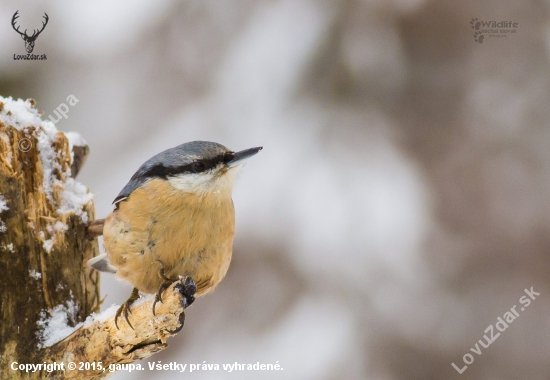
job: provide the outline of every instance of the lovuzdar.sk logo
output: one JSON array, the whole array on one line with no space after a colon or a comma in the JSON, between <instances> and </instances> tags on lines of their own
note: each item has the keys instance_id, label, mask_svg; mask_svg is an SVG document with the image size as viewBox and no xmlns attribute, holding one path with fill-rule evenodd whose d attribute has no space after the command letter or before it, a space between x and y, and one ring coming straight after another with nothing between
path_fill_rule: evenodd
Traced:
<instances>
[{"instance_id":1,"label":"lovuzdar.sk logo","mask_svg":"<svg viewBox=\"0 0 550 380\"><path fill-rule=\"evenodd\" d=\"M27 29L23 32L20 31L18 26L16 26L16 21L19 16L18 11L16 11L12 18L11 24L13 28L16 32L20 34L21 38L24 40L27 53L26 55L18 55L14 54L14 60L47 60L46 54L37 55L32 53L35 45L36 40L42 32L46 26L49 20L48 16L45 12L44 20L41 29L33 29L33 34L29 36L27 33Z\"/></svg>"}]
</instances>

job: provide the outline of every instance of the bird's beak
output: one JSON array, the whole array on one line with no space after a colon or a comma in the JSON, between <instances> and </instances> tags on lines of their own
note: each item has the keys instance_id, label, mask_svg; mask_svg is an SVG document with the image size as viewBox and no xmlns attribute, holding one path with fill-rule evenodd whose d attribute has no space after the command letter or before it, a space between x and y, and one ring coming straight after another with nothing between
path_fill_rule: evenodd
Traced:
<instances>
[{"instance_id":1,"label":"bird's beak","mask_svg":"<svg viewBox=\"0 0 550 380\"><path fill-rule=\"evenodd\" d=\"M256 148L252 148L244 150L234 153L234 158L230 161L226 163L227 167L231 168L232 167L242 163L258 153L259 151L263 149L263 147L254 147Z\"/></svg>"}]
</instances>

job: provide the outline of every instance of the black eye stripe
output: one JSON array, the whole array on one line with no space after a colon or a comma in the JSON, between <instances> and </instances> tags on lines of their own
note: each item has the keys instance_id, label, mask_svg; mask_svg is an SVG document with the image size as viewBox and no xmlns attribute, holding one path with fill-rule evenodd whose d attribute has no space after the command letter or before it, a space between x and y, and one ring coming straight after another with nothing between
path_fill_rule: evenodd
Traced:
<instances>
[{"instance_id":1,"label":"black eye stripe","mask_svg":"<svg viewBox=\"0 0 550 380\"><path fill-rule=\"evenodd\" d=\"M206 171L217 166L221 163L226 163L230 161L234 158L234 152L226 152L225 154L219 155L212 159L205 159L193 162L192 164L188 165L191 169L191 172L197 173ZM183 170L186 171L188 170Z\"/></svg>"},{"instance_id":2,"label":"black eye stripe","mask_svg":"<svg viewBox=\"0 0 550 380\"><path fill-rule=\"evenodd\" d=\"M217 166L221 163L226 163L230 161L234 158L234 152L227 152L210 159L197 160L188 164L179 166L171 166L167 167L162 164L154 165L144 172L139 173L141 178L151 178L156 177L165 179L169 177L184 173L201 173L211 169Z\"/></svg>"}]
</instances>

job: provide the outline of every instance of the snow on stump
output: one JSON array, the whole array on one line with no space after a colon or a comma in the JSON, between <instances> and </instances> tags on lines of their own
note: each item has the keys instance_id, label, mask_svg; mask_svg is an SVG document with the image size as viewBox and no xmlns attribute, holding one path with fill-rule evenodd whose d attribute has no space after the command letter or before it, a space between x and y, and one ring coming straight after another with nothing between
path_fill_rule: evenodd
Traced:
<instances>
[{"instance_id":1,"label":"snow on stump","mask_svg":"<svg viewBox=\"0 0 550 380\"><path fill-rule=\"evenodd\" d=\"M157 316L153 318L150 299L139 300L132 310L131 321L136 330L131 330L123 320L119 320L120 331L115 328L113 307L98 316L89 316L100 311L99 274L85 266L88 260L99 254L98 240L87 236L86 227L96 219L92 193L74 178L85 161L89 150L84 139L77 134L59 132L51 121L42 121L31 99L25 101L0 97L0 274L0 310L2 318L0 325L0 379L33 379L98 378L107 376L111 372L98 370L67 371L68 361L81 362L103 361L104 369L114 363L129 363L149 356L165 347L166 337L181 326L183 312L182 297L172 286L164 294L165 304L157 304ZM64 370L48 371L46 365L21 371L21 364L45 364L54 363L63 364Z\"/></svg>"},{"instance_id":2,"label":"snow on stump","mask_svg":"<svg viewBox=\"0 0 550 380\"><path fill-rule=\"evenodd\" d=\"M68 323L74 325L85 320L90 313L99 309L99 276L86 268L86 261L99 253L98 241L84 239L86 224L95 218L92 194L72 177L73 156L71 152L72 144L65 134L57 131L53 123L42 121L31 100L26 101L0 97L0 191L2 202L0 217L0 281L2 312L2 322L0 326L0 378L7 379L23 376L18 372L10 369L11 362L39 363L42 359L39 347L42 343L41 326L36 323L51 310L62 308L66 312Z\"/></svg>"}]
</instances>

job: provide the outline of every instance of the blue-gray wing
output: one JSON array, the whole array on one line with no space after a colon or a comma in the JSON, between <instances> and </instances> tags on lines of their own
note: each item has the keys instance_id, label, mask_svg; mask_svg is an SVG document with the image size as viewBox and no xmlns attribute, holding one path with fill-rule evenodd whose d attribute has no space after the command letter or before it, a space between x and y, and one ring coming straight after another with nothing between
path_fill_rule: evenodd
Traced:
<instances>
[{"instance_id":1,"label":"blue-gray wing","mask_svg":"<svg viewBox=\"0 0 550 380\"><path fill-rule=\"evenodd\" d=\"M163 152L151 158L142 165L120 192L113 202L115 204L129 197L132 192L143 185L152 178L165 178L176 170L179 165L176 165L176 162L182 162L182 157L175 157L175 152L169 152L176 148L171 149Z\"/></svg>"}]
</instances>

